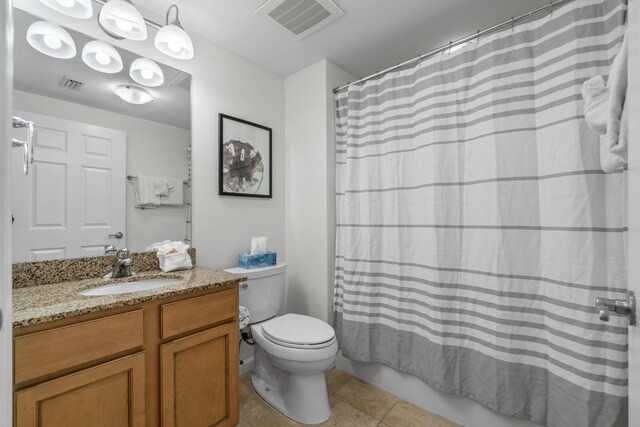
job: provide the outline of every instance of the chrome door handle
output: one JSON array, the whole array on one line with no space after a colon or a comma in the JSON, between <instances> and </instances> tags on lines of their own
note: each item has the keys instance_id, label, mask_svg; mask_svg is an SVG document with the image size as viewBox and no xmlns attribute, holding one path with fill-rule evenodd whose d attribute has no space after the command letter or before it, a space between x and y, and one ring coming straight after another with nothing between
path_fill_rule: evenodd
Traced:
<instances>
[{"instance_id":1,"label":"chrome door handle","mask_svg":"<svg viewBox=\"0 0 640 427\"><path fill-rule=\"evenodd\" d=\"M627 298L624 300L615 300L599 297L595 299L595 306L598 311L600 320L607 322L609 321L611 312L618 315L627 316L629 320L629 325L636 325L636 313L635 315L636 307L635 296L632 291L628 291Z\"/></svg>"},{"instance_id":2,"label":"chrome door handle","mask_svg":"<svg viewBox=\"0 0 640 427\"><path fill-rule=\"evenodd\" d=\"M246 282L242 282L240 285L241 288L243 289L247 289L248 287L248 283Z\"/></svg>"},{"instance_id":3,"label":"chrome door handle","mask_svg":"<svg viewBox=\"0 0 640 427\"><path fill-rule=\"evenodd\" d=\"M112 239L121 239L123 237L123 233L121 232L117 232L114 234L110 234L108 237Z\"/></svg>"},{"instance_id":4,"label":"chrome door handle","mask_svg":"<svg viewBox=\"0 0 640 427\"><path fill-rule=\"evenodd\" d=\"M33 122L19 118L14 116L12 119L12 124L13 128L27 128L27 141L21 141L16 139L12 139L12 147L24 147L24 159L23 170L25 175L27 175L29 171L29 165L34 163L34 130L35 124Z\"/></svg>"}]
</instances>

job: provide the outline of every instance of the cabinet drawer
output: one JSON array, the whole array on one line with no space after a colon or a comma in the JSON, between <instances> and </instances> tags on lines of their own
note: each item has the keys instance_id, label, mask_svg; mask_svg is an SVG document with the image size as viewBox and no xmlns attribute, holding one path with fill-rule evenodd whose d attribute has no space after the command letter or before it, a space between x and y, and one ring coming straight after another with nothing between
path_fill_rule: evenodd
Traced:
<instances>
[{"instance_id":1,"label":"cabinet drawer","mask_svg":"<svg viewBox=\"0 0 640 427\"><path fill-rule=\"evenodd\" d=\"M173 303L165 304L161 306L161 338L164 339L227 320L237 318L238 316L238 295L237 288Z\"/></svg>"},{"instance_id":2,"label":"cabinet drawer","mask_svg":"<svg viewBox=\"0 0 640 427\"><path fill-rule=\"evenodd\" d=\"M79 365L141 346L144 342L143 327L143 309L130 312L23 336L14 339L14 380L16 384Z\"/></svg>"}]
</instances>

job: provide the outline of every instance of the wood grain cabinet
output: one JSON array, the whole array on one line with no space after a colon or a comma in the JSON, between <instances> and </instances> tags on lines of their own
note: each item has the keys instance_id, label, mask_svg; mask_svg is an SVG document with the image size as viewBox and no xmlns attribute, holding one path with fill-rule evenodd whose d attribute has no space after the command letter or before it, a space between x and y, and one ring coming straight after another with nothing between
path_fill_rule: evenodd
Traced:
<instances>
[{"instance_id":1,"label":"wood grain cabinet","mask_svg":"<svg viewBox=\"0 0 640 427\"><path fill-rule=\"evenodd\" d=\"M171 297L16 329L14 335L14 423L15 427L101 426L110 427L177 426L200 427L237 425L239 418L238 298L238 283L191 294Z\"/></svg>"}]
</instances>

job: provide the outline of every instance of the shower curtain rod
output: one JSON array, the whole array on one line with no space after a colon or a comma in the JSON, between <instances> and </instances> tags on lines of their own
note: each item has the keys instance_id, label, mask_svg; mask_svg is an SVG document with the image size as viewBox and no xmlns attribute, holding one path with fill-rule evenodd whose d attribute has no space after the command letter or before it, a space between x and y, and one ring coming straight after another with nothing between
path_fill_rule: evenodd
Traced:
<instances>
[{"instance_id":1,"label":"shower curtain rod","mask_svg":"<svg viewBox=\"0 0 640 427\"><path fill-rule=\"evenodd\" d=\"M551 12L557 7L571 2L575 0L559 0L555 1L550 1L549 4L536 9L516 17L513 17L509 20L491 27L475 33L466 37L457 40L404 62L342 86L338 87L333 90L334 94L344 91L351 85L359 84L383 75L395 70L405 67L445 51L459 45L466 43L497 31L505 27L512 26L521 21L529 18L534 15L544 11Z\"/></svg>"}]
</instances>

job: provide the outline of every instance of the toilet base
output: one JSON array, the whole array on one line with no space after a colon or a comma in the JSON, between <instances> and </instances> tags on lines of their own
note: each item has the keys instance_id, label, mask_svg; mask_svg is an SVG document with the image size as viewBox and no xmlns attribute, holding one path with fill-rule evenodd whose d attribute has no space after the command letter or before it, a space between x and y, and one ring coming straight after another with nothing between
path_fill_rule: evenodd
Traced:
<instances>
[{"instance_id":1,"label":"toilet base","mask_svg":"<svg viewBox=\"0 0 640 427\"><path fill-rule=\"evenodd\" d=\"M331 415L324 372L313 375L298 375L290 373L287 377L286 384L282 391L269 386L266 382L254 375L251 379L252 385L257 394L274 408L292 420L302 424L320 424L326 421Z\"/></svg>"}]
</instances>

